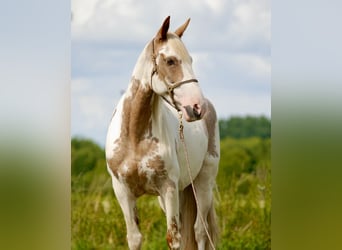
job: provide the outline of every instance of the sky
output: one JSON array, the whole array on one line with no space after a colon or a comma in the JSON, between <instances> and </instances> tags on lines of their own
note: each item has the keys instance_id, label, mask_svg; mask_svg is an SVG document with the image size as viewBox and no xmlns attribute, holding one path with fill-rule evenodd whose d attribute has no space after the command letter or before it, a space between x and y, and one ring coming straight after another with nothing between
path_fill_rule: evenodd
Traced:
<instances>
[{"instance_id":1,"label":"sky","mask_svg":"<svg viewBox=\"0 0 342 250\"><path fill-rule=\"evenodd\" d=\"M154 36L167 16L171 15L170 30L174 30L191 17L191 21L182 38L193 59L193 67L195 74L199 81L203 94L212 101L220 118L226 118L236 115L242 116L251 115L271 117L271 8L269 0L185 0L162 1L114 0L72 0L71 9L72 13L71 32L71 135L90 138L103 146L112 113L122 93L127 87L137 59L144 47Z\"/></svg>"}]
</instances>

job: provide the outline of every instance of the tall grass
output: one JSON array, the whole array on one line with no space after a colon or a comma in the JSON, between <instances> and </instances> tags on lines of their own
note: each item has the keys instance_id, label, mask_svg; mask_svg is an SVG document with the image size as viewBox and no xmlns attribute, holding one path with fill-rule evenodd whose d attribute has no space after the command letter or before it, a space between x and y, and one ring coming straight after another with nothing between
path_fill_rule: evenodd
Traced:
<instances>
[{"instance_id":1,"label":"tall grass","mask_svg":"<svg viewBox=\"0 0 342 250\"><path fill-rule=\"evenodd\" d=\"M228 139L221 142L222 154L215 193L216 207L220 229L220 242L216 249L271 249L271 185L270 144L269 140L253 139L238 140ZM126 228L121 210L112 190L110 177L106 171L105 166L97 166L94 170L82 175L72 177L72 249L128 249L126 239ZM142 249L167 249L166 238L166 226L165 217L155 196L144 196L139 198L137 203L141 231L144 237Z\"/></svg>"}]
</instances>

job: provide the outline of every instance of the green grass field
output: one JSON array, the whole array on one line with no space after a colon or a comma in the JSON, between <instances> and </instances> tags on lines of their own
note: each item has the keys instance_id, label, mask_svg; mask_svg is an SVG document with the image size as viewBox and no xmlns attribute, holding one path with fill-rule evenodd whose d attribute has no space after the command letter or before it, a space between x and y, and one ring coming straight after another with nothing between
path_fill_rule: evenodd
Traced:
<instances>
[{"instance_id":1,"label":"green grass field","mask_svg":"<svg viewBox=\"0 0 342 250\"><path fill-rule=\"evenodd\" d=\"M243 139L236 139L226 138L221 141L221 156L220 167L217 179L217 186L215 190L216 208L220 230L220 239L217 249L271 249L271 188L270 139L251 138ZM104 156L99 153L100 157L93 161L93 168L84 173L72 174L72 249L128 249L126 241L126 229L121 210L112 190L110 177L106 170ZM141 231L144 237L142 249L167 249L166 240L166 228L165 217L157 201L157 197L151 196L143 196L138 201L138 207ZM76 165L79 147L72 150L72 163Z\"/></svg>"}]
</instances>

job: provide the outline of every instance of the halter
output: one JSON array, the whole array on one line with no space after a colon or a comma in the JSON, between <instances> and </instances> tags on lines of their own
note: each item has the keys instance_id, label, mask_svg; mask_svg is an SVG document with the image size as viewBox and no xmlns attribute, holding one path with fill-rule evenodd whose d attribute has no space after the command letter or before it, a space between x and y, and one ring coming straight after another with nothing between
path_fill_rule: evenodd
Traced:
<instances>
[{"instance_id":1,"label":"halter","mask_svg":"<svg viewBox=\"0 0 342 250\"><path fill-rule=\"evenodd\" d=\"M179 112L180 110L177 106L174 97L174 89L180 87L181 85L193 82L197 82L198 84L198 80L196 79L190 79L178 82L177 82L173 84L169 84L169 83L163 80L163 83L166 85L168 93L171 99L172 103L171 103L163 96L161 96L165 101L173 107ZM152 41L152 56L153 68L151 74L151 87L152 85L152 79L154 75L154 74L158 74L158 66L156 61L157 55L155 55L154 42L154 38Z\"/></svg>"}]
</instances>

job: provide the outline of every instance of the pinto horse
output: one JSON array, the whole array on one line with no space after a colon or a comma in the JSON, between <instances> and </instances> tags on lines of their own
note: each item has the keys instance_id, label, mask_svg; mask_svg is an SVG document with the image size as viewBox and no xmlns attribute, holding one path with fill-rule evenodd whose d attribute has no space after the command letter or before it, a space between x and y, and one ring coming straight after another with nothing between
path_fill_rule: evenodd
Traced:
<instances>
[{"instance_id":1,"label":"pinto horse","mask_svg":"<svg viewBox=\"0 0 342 250\"><path fill-rule=\"evenodd\" d=\"M142 242L142 235L139 230L136 206L136 199L144 194L157 195L160 205L166 216L167 226L166 241L170 249L210 249L217 238L218 233L213 202L213 190L217 173L220 154L218 123L214 107L203 95L192 68L192 59L183 43L181 38L190 21L190 18L174 32L169 32L170 17L167 17L154 38L145 47L138 59L129 85L116 107L108 129L106 145L106 155L107 167L112 179L112 183L116 197L121 207L126 224L128 245L131 250L140 249ZM183 125L184 145L179 135L179 125L181 121Z\"/></svg>"}]
</instances>

